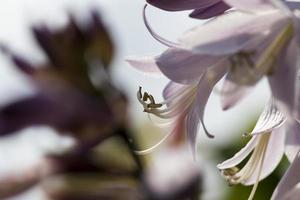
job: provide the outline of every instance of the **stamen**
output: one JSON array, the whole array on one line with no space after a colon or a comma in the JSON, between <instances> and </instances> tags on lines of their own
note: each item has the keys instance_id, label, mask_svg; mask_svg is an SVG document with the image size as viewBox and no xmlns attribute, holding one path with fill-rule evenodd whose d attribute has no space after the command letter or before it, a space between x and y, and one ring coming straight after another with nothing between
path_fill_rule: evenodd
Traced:
<instances>
[{"instance_id":1,"label":"stamen","mask_svg":"<svg viewBox=\"0 0 300 200\"><path fill-rule=\"evenodd\" d=\"M248 200L252 200L256 190L258 186L259 179L260 179L266 153L270 136L271 133L267 133L259 136L259 141L246 165L241 169L237 168L239 167L234 167L222 170L222 175L228 182L231 185L239 184L250 178L253 174L257 172L257 176L256 181L254 185Z\"/></svg>"}]
</instances>

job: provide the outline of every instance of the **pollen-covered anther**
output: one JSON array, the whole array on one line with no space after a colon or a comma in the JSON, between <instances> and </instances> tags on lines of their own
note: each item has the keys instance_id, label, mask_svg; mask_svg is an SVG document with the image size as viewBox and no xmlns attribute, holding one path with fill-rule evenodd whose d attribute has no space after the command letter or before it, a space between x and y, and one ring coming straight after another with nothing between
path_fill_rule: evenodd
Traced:
<instances>
[{"instance_id":1,"label":"pollen-covered anther","mask_svg":"<svg viewBox=\"0 0 300 200\"><path fill-rule=\"evenodd\" d=\"M150 94L146 92L142 93L142 87L139 87L139 89L137 93L137 95L138 99L143 106L144 108L144 112L152 113L152 110L155 109L159 108L163 106L164 105L160 103L156 103L154 97Z\"/></svg>"}]
</instances>

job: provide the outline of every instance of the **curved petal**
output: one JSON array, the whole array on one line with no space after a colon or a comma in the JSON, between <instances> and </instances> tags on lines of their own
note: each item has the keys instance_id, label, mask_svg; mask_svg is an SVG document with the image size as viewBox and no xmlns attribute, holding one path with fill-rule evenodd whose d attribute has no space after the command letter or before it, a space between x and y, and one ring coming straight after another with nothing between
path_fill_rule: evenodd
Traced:
<instances>
[{"instance_id":1,"label":"curved petal","mask_svg":"<svg viewBox=\"0 0 300 200\"><path fill-rule=\"evenodd\" d=\"M176 83L172 81L170 81L166 86L163 91L163 96L165 100L173 97L179 92L181 91L179 90L184 90L189 86L185 85Z\"/></svg>"},{"instance_id":2,"label":"curved petal","mask_svg":"<svg viewBox=\"0 0 300 200\"><path fill-rule=\"evenodd\" d=\"M171 80L178 83L186 84L197 83L200 79L201 75L209 68L219 62L220 57L211 56L207 55L202 55L194 54L190 51L182 49L175 48L171 48L166 51L160 56L156 59L156 63L164 75L168 77Z\"/></svg>"},{"instance_id":3,"label":"curved petal","mask_svg":"<svg viewBox=\"0 0 300 200\"><path fill-rule=\"evenodd\" d=\"M191 108L188 114L187 119L187 136L189 143L191 147L194 158L196 157L196 150L197 134L200 121L199 114L198 116L196 104L194 104Z\"/></svg>"},{"instance_id":4,"label":"curved petal","mask_svg":"<svg viewBox=\"0 0 300 200\"><path fill-rule=\"evenodd\" d=\"M250 134L253 135L261 134L273 131L274 129L279 127L280 126L284 123L286 119L284 115L277 109L273 100L271 98L271 102L267 105L262 113L259 118L254 128L251 132Z\"/></svg>"},{"instance_id":5,"label":"curved petal","mask_svg":"<svg viewBox=\"0 0 300 200\"><path fill-rule=\"evenodd\" d=\"M300 192L300 182L298 183L291 189L287 192L281 200L299 200Z\"/></svg>"},{"instance_id":6,"label":"curved petal","mask_svg":"<svg viewBox=\"0 0 300 200\"><path fill-rule=\"evenodd\" d=\"M253 12L262 11L266 11L270 10L275 9L275 7L272 2L272 0L250 0L252 1L246 0L224 0L227 4L237 9L244 11Z\"/></svg>"},{"instance_id":7,"label":"curved petal","mask_svg":"<svg viewBox=\"0 0 300 200\"><path fill-rule=\"evenodd\" d=\"M274 11L262 14L254 15L236 11L232 11L211 20L209 22L190 30L183 35L179 40L182 46L188 49L192 49L196 53L200 54L217 55L233 54L239 51L258 46L272 34L274 34L273 28L278 28L281 30L288 20L283 14L278 11Z\"/></svg>"},{"instance_id":8,"label":"curved petal","mask_svg":"<svg viewBox=\"0 0 300 200\"><path fill-rule=\"evenodd\" d=\"M211 69L206 72L201 79L198 84L197 89L196 99L195 101L197 106L196 107L197 112L205 132L209 137L213 137L214 136L210 135L205 126L204 121L204 114L206 105L210 95L215 85L225 74L227 72L228 64L226 61L219 63Z\"/></svg>"},{"instance_id":9,"label":"curved petal","mask_svg":"<svg viewBox=\"0 0 300 200\"><path fill-rule=\"evenodd\" d=\"M145 73L156 74L161 74L161 72L156 64L156 62L154 58L152 57L136 57L130 56L132 57L127 57L126 60L133 68L137 70Z\"/></svg>"},{"instance_id":10,"label":"curved petal","mask_svg":"<svg viewBox=\"0 0 300 200\"><path fill-rule=\"evenodd\" d=\"M225 110L226 110L232 107L242 100L245 96L246 96L251 92L253 87L243 86L238 85L235 83L227 79L226 79L221 90L221 101L222 109Z\"/></svg>"},{"instance_id":11,"label":"curved petal","mask_svg":"<svg viewBox=\"0 0 300 200\"><path fill-rule=\"evenodd\" d=\"M292 121L294 122L288 122L290 123L286 131L286 146L285 153L289 161L292 162L295 158L300 149L300 124L298 121L294 120Z\"/></svg>"},{"instance_id":12,"label":"curved petal","mask_svg":"<svg viewBox=\"0 0 300 200\"><path fill-rule=\"evenodd\" d=\"M41 91L34 95L17 101L0 108L0 137L14 133L24 128L32 126L46 125L62 131L63 132L72 130L75 130L74 127L82 127L92 124L109 124L113 119L112 111L106 106L107 104L104 100L99 98L97 103L92 99L85 96L75 91L56 87L55 90L45 88L45 90Z\"/></svg>"},{"instance_id":13,"label":"curved petal","mask_svg":"<svg viewBox=\"0 0 300 200\"><path fill-rule=\"evenodd\" d=\"M227 4L222 1L220 1L215 4L208 7L195 9L189 16L193 18L202 19L206 19L211 18L218 15L222 14L227 10L230 8Z\"/></svg>"},{"instance_id":14,"label":"curved petal","mask_svg":"<svg viewBox=\"0 0 300 200\"><path fill-rule=\"evenodd\" d=\"M171 11L189 10L197 8L205 8L210 6L222 0L147 0L148 3L154 6L164 10Z\"/></svg>"},{"instance_id":15,"label":"curved petal","mask_svg":"<svg viewBox=\"0 0 300 200\"><path fill-rule=\"evenodd\" d=\"M294 186L300 182L300 172L299 167L300 169L300 158L299 153L297 156L291 165L290 165L285 174L282 178L274 192L271 199L274 200L282 200L286 193L290 191Z\"/></svg>"},{"instance_id":16,"label":"curved petal","mask_svg":"<svg viewBox=\"0 0 300 200\"><path fill-rule=\"evenodd\" d=\"M239 164L250 154L257 144L259 137L260 136L253 136L250 141L249 141L245 147L244 147L231 158L225 161L220 164L219 164L216 166L220 169L226 169L231 168L238 165Z\"/></svg>"},{"instance_id":17,"label":"curved petal","mask_svg":"<svg viewBox=\"0 0 300 200\"><path fill-rule=\"evenodd\" d=\"M268 78L269 83L272 93L275 98L280 110L288 117L291 115L289 114L294 112L295 89L296 76L298 71L297 66L297 56L298 48L296 43L293 39L290 43L286 50L284 50L282 55L278 57L277 67L273 73Z\"/></svg>"},{"instance_id":18,"label":"curved petal","mask_svg":"<svg viewBox=\"0 0 300 200\"><path fill-rule=\"evenodd\" d=\"M254 185L257 180L258 174L259 176L259 180L263 179L273 172L278 165L282 158L284 153L285 136L283 128L274 129L269 138L268 144L263 162L263 166L262 167L261 172L259 172L260 170L258 166L256 168L251 177L243 182L244 185Z\"/></svg>"}]
</instances>

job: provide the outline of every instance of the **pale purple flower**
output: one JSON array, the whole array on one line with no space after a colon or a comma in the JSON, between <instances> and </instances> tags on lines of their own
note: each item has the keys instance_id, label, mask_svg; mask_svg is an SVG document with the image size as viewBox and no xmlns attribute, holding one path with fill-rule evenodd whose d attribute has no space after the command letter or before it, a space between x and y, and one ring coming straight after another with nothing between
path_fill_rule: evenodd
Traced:
<instances>
[{"instance_id":1,"label":"pale purple flower","mask_svg":"<svg viewBox=\"0 0 300 200\"><path fill-rule=\"evenodd\" d=\"M193 192L193 188L198 188L201 183L201 168L199 163L195 162L193 158L184 144L180 144L176 146L169 145L154 154L149 165L146 170L145 177L145 182L150 193L153 194L151 199L161 200L172 199L187 199L187 196L192 196Z\"/></svg>"},{"instance_id":2,"label":"pale purple flower","mask_svg":"<svg viewBox=\"0 0 300 200\"><path fill-rule=\"evenodd\" d=\"M249 185L254 185L253 189L250 195L249 199L252 199L258 186L259 181L266 177L276 169L285 152L290 161L292 161L298 153L294 151L296 147L298 152L299 146L294 146L294 150L289 146L287 138L293 135L297 135L300 130L300 126L296 120L292 125L298 125L292 129L291 124L286 121L286 117L280 112L276 108L274 100L270 100L272 102L268 104L257 122L255 127L252 132L245 135L253 136L244 148L243 148L231 158L225 161L217 166L221 171L225 179L232 185L238 184ZM246 163L242 168L238 167L240 163L247 159L250 154L251 155Z\"/></svg>"},{"instance_id":3,"label":"pale purple flower","mask_svg":"<svg viewBox=\"0 0 300 200\"><path fill-rule=\"evenodd\" d=\"M138 97L143 103L146 112L162 118L170 119L176 122L176 117L180 115L186 116L186 128L190 144L195 148L197 132L199 121L204 125L203 120L204 110L209 96L217 82L225 75L225 83L221 91L222 107L227 109L234 105L244 97L252 87L263 77L267 75L273 95L279 108L286 116L290 116L295 104L295 86L297 67L296 68L298 46L296 37L297 19L287 7L277 1L257 0L253 1L241 0L224 0L227 4L238 9L220 16L208 22L188 31L180 38L178 43L170 42L162 38L152 30L144 15L145 23L151 33L156 39L169 47L165 52L154 58L145 57L127 59L132 66L145 72L155 73L160 71L172 81L166 89L168 95L165 102L156 103L153 97L148 97L139 92ZM211 136L204 126L207 134ZM162 109L165 104L166 108Z\"/></svg>"},{"instance_id":4,"label":"pale purple flower","mask_svg":"<svg viewBox=\"0 0 300 200\"><path fill-rule=\"evenodd\" d=\"M147 0L148 3L161 9L169 11L193 10L194 10L190 15L190 17L201 19L205 19L213 17L219 15L223 13L230 8L224 1L220 0Z\"/></svg>"}]
</instances>

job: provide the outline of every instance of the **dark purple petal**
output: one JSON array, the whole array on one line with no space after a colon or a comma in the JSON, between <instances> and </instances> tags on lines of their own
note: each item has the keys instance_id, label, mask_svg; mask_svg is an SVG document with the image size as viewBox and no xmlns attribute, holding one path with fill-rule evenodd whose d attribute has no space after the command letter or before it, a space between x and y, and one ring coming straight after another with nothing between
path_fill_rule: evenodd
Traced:
<instances>
[{"instance_id":1,"label":"dark purple petal","mask_svg":"<svg viewBox=\"0 0 300 200\"><path fill-rule=\"evenodd\" d=\"M189 15L190 17L200 19L206 19L211 18L224 13L224 12L230 8L227 4L222 1L220 1L215 4L208 7L196 9Z\"/></svg>"},{"instance_id":2,"label":"dark purple petal","mask_svg":"<svg viewBox=\"0 0 300 200\"><path fill-rule=\"evenodd\" d=\"M65 90L58 92L57 91L37 94L36 96L31 97L18 101L0 109L0 134L1 136L9 134L29 126L40 125L47 125L62 131L71 131L75 132L85 128L90 125L99 126L104 123L108 123L112 121L112 114L105 102L101 99L88 98L72 91Z\"/></svg>"},{"instance_id":3,"label":"dark purple petal","mask_svg":"<svg viewBox=\"0 0 300 200\"><path fill-rule=\"evenodd\" d=\"M214 4L220 1L221 0L147 0L148 3L161 9L169 11L173 11L188 10L199 8L205 8L209 7Z\"/></svg>"}]
</instances>

